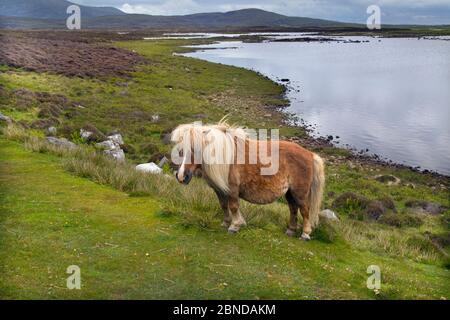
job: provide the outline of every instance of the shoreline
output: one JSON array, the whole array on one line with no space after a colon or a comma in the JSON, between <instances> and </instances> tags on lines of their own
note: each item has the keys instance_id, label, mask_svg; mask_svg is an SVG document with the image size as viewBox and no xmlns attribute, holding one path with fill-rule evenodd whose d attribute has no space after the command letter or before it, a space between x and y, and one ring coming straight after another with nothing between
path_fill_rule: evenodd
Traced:
<instances>
[{"instance_id":1,"label":"shoreline","mask_svg":"<svg viewBox=\"0 0 450 320\"><path fill-rule=\"evenodd\" d=\"M303 146L314 149L321 148L331 148L337 150L344 150L350 154L344 157L343 162L354 161L361 165L372 165L381 166L393 169L405 169L413 172L431 176L443 181L446 186L450 188L450 176L430 169L424 169L419 166L415 166L399 163L392 160L387 157L381 156L377 154L370 154L366 151L362 149L358 149L347 144L346 147L340 147L331 142L334 140L335 135L331 133L328 137L324 136L319 136L315 137L311 133L315 130L310 128L314 125L309 123L298 115L290 112L285 111L292 103L288 96L289 91L294 90L285 79L273 79L266 75L258 71L246 68L243 68L273 82L275 84L284 87L283 97L288 103L284 106L277 106L270 109L274 112L278 112L282 114L282 120L280 124L287 127L301 128L308 137L282 137L285 139L297 142ZM240 37L236 38L231 38L224 40L218 40L213 38L209 39L188 39L194 42L199 40L203 40L201 45L205 45L217 43L224 41L240 41ZM183 46L178 48L190 50L179 54L183 57L185 53L195 52L206 49L202 48L196 48ZM198 58L193 58L199 60L208 62L210 61ZM218 48L209 48L206 50L213 50ZM197 44L193 43L192 46L197 46ZM264 41L259 39L258 42ZM228 65L234 67L233 65Z\"/></svg>"}]
</instances>

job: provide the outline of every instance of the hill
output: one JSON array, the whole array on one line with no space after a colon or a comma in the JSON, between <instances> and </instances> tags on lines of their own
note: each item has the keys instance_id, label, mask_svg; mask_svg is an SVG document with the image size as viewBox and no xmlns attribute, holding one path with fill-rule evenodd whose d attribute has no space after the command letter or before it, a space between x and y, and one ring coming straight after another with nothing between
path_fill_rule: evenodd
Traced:
<instances>
[{"instance_id":1,"label":"hill","mask_svg":"<svg viewBox=\"0 0 450 320\"><path fill-rule=\"evenodd\" d=\"M23 18L48 19L65 19L67 15L66 11L69 6L75 4L71 2L63 0L0 0L0 12L1 16ZM125 15L125 13L116 8L110 7L92 7L79 5L80 8L84 17L89 18L103 16Z\"/></svg>"},{"instance_id":2,"label":"hill","mask_svg":"<svg viewBox=\"0 0 450 320\"><path fill-rule=\"evenodd\" d=\"M238 28L293 28L349 26L349 24L326 20L303 17L292 17L257 9L246 9L221 13L223 12L204 13L175 16L168 16L137 14L127 14L115 8L105 7L93 7L81 6L82 28L97 29L137 29L154 28L171 29L175 28L192 29L215 29ZM19 29L32 29L47 28L52 29L65 27L66 8L73 3L63 0L40 0L36 1L26 0L0 0L0 28Z\"/></svg>"}]
</instances>

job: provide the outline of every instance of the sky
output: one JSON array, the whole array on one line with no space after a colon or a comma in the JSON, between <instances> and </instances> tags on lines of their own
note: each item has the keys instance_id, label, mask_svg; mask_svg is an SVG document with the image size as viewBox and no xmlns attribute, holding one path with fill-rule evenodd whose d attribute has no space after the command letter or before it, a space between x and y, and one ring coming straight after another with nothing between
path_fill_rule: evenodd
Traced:
<instances>
[{"instance_id":1,"label":"sky","mask_svg":"<svg viewBox=\"0 0 450 320\"><path fill-rule=\"evenodd\" d=\"M369 15L366 13L367 7L373 4L378 5L381 10L381 23L392 24L450 24L450 0L70 0L75 3L92 6L112 6L118 8L127 13L138 13L156 15L180 15L204 12L223 12L247 8L257 8L291 16L297 16L326 19L347 22L365 23Z\"/></svg>"}]
</instances>

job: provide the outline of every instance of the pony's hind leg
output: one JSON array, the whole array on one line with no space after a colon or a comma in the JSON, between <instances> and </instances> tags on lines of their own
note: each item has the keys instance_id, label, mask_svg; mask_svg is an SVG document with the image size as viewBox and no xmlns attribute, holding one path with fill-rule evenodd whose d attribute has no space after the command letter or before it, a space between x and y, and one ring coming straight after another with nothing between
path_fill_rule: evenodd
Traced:
<instances>
[{"instance_id":1,"label":"pony's hind leg","mask_svg":"<svg viewBox=\"0 0 450 320\"><path fill-rule=\"evenodd\" d=\"M241 226L245 226L246 224L245 219L243 218L239 209L239 198L237 197L229 197L228 202L228 207L231 214L231 224L228 229L229 234L230 233L235 233L239 231Z\"/></svg>"},{"instance_id":2,"label":"pony's hind leg","mask_svg":"<svg viewBox=\"0 0 450 320\"><path fill-rule=\"evenodd\" d=\"M222 226L226 228L228 228L230 225L232 220L228 204L228 196L220 192L215 190L215 192L218 198L219 202L224 214L224 219L222 223Z\"/></svg>"},{"instance_id":3,"label":"pony's hind leg","mask_svg":"<svg viewBox=\"0 0 450 320\"><path fill-rule=\"evenodd\" d=\"M300 211L302 215L303 219L303 230L302 234L300 238L304 240L309 240L311 239L310 235L312 231L312 228L311 223L309 217L309 207L306 203L302 202L300 206Z\"/></svg>"},{"instance_id":4,"label":"pony's hind leg","mask_svg":"<svg viewBox=\"0 0 450 320\"><path fill-rule=\"evenodd\" d=\"M297 223L298 223L298 219L297 215L298 213L299 207L297 203L290 192L291 191L288 191L285 196L289 206L290 212L290 218L288 227L285 234L291 237L295 236L296 231L298 226Z\"/></svg>"}]
</instances>

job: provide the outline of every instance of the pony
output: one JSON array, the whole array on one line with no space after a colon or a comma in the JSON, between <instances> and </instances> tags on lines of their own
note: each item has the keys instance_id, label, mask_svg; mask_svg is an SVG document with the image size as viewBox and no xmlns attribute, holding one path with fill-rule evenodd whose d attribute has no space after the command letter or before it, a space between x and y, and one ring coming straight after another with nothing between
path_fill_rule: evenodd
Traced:
<instances>
[{"instance_id":1,"label":"pony","mask_svg":"<svg viewBox=\"0 0 450 320\"><path fill-rule=\"evenodd\" d=\"M239 198L255 204L270 204L285 195L290 211L290 217L286 235L295 236L298 227L297 216L299 209L303 218L303 227L300 239L309 240L312 231L319 221L319 213L325 184L324 163L321 157L293 142L278 140L260 140L250 137L247 131L240 127L232 126L221 120L219 123L206 125L195 123L178 125L171 134L171 141L177 145L172 152L172 161L179 165L174 174L180 183L187 184L191 181L194 172L200 170L203 177L216 194L224 214L223 226L227 228L229 233L236 233L246 222L239 209ZM275 156L268 162L261 154L261 150L266 150L269 156ZM275 166L275 171L268 174L262 174L263 170Z\"/></svg>"}]
</instances>

